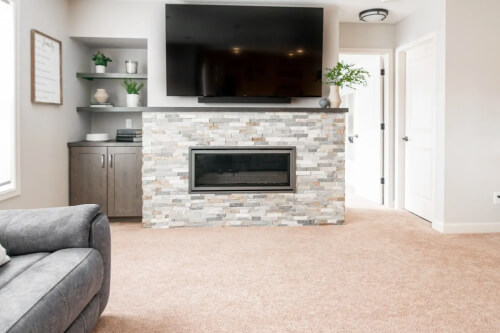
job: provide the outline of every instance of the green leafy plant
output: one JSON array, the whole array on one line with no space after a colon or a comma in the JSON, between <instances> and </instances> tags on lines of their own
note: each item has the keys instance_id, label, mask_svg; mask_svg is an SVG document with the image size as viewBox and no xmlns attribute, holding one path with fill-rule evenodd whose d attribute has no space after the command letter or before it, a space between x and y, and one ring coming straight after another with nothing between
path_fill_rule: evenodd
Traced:
<instances>
[{"instance_id":1,"label":"green leafy plant","mask_svg":"<svg viewBox=\"0 0 500 333\"><path fill-rule=\"evenodd\" d=\"M100 52L98 52L93 55L92 59L95 63L95 65L98 65L107 66L108 62L112 62L112 59L111 59L107 57L102 53Z\"/></svg>"},{"instance_id":2,"label":"green leafy plant","mask_svg":"<svg viewBox=\"0 0 500 333\"><path fill-rule=\"evenodd\" d=\"M144 84L144 83L137 84L139 83L130 79L125 79L122 83L122 85L125 89L127 92L127 94L139 94L139 91L143 88Z\"/></svg>"},{"instance_id":3,"label":"green leafy plant","mask_svg":"<svg viewBox=\"0 0 500 333\"><path fill-rule=\"evenodd\" d=\"M326 68L325 80L323 82L324 84L337 86L341 88L347 87L348 88L356 89L355 86L360 85L366 86L367 82L367 78L371 75L362 68L355 68L353 64L346 64L342 61L339 61L335 67L331 68Z\"/></svg>"}]
</instances>

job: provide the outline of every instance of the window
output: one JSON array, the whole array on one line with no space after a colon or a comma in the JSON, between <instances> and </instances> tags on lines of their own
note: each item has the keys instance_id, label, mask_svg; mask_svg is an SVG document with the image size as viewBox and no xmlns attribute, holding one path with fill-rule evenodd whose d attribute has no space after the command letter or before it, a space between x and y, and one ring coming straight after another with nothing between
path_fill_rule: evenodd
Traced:
<instances>
[{"instance_id":1,"label":"window","mask_svg":"<svg viewBox=\"0 0 500 333\"><path fill-rule=\"evenodd\" d=\"M14 1L8 0L0 0L0 45L2 45L2 50L0 53L0 64L2 64L2 77L0 81L0 188L0 200L19 194L17 167L17 135L16 88L17 84L16 73L16 10Z\"/></svg>"}]
</instances>

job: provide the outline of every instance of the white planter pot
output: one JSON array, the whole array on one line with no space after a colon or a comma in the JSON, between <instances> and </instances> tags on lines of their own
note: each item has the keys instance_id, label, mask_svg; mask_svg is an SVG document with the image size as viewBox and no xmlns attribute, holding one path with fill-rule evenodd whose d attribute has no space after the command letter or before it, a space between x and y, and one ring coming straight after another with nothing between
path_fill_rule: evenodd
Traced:
<instances>
[{"instance_id":1,"label":"white planter pot","mask_svg":"<svg viewBox=\"0 0 500 333\"><path fill-rule=\"evenodd\" d=\"M106 90L107 89L97 89L96 94L95 92L94 97L96 101L96 102L101 103L106 103L109 97L109 95Z\"/></svg>"},{"instance_id":2,"label":"white planter pot","mask_svg":"<svg viewBox=\"0 0 500 333\"><path fill-rule=\"evenodd\" d=\"M334 108L338 108L342 102L341 99L339 92L339 87L334 85L331 85L330 88L330 93L328 97L328 98L330 102L330 107Z\"/></svg>"},{"instance_id":3,"label":"white planter pot","mask_svg":"<svg viewBox=\"0 0 500 333\"><path fill-rule=\"evenodd\" d=\"M139 105L139 94L127 94L126 97L127 103L127 107L138 107Z\"/></svg>"},{"instance_id":4,"label":"white planter pot","mask_svg":"<svg viewBox=\"0 0 500 333\"><path fill-rule=\"evenodd\" d=\"M106 66L101 65L97 65L95 66L96 70L96 73L105 73L106 71Z\"/></svg>"}]
</instances>

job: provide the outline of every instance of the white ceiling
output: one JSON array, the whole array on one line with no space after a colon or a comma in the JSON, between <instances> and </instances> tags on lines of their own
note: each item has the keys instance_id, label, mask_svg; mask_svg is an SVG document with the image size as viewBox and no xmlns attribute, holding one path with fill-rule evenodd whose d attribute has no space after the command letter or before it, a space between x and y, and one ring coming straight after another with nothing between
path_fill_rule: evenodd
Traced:
<instances>
[{"instance_id":1,"label":"white ceiling","mask_svg":"<svg viewBox=\"0 0 500 333\"><path fill-rule=\"evenodd\" d=\"M432 5L432 0L169 0L107 0L110 1L153 2L191 4L216 4L239 5L257 5L300 6L322 7L327 6L337 6L339 9L339 17L341 22L359 22L358 13L363 10L373 8L384 8L389 10L389 15L383 23L387 23L391 24L396 23L427 5Z\"/></svg>"}]
</instances>

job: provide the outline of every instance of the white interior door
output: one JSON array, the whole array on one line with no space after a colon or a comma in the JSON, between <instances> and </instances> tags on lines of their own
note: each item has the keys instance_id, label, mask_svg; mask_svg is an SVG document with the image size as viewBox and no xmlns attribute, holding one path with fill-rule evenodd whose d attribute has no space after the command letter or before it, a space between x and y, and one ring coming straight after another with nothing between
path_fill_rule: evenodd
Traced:
<instances>
[{"instance_id":1,"label":"white interior door","mask_svg":"<svg viewBox=\"0 0 500 333\"><path fill-rule=\"evenodd\" d=\"M407 210L428 220L432 220L434 213L434 131L435 101L435 88L434 51L433 44L429 42L412 48L406 51L405 90L405 135L404 139L405 163L405 177L404 206Z\"/></svg>"},{"instance_id":2,"label":"white interior door","mask_svg":"<svg viewBox=\"0 0 500 333\"><path fill-rule=\"evenodd\" d=\"M380 181L383 176L383 132L380 127L383 122L383 82L381 78L382 58L377 55L355 55L341 54L339 59L349 64L353 64L357 67L361 67L370 73L367 86L358 86L356 90L350 89L342 89L342 100L349 109L346 133L347 137L346 146L346 182L357 195L379 204L383 204L383 186Z\"/></svg>"}]
</instances>

